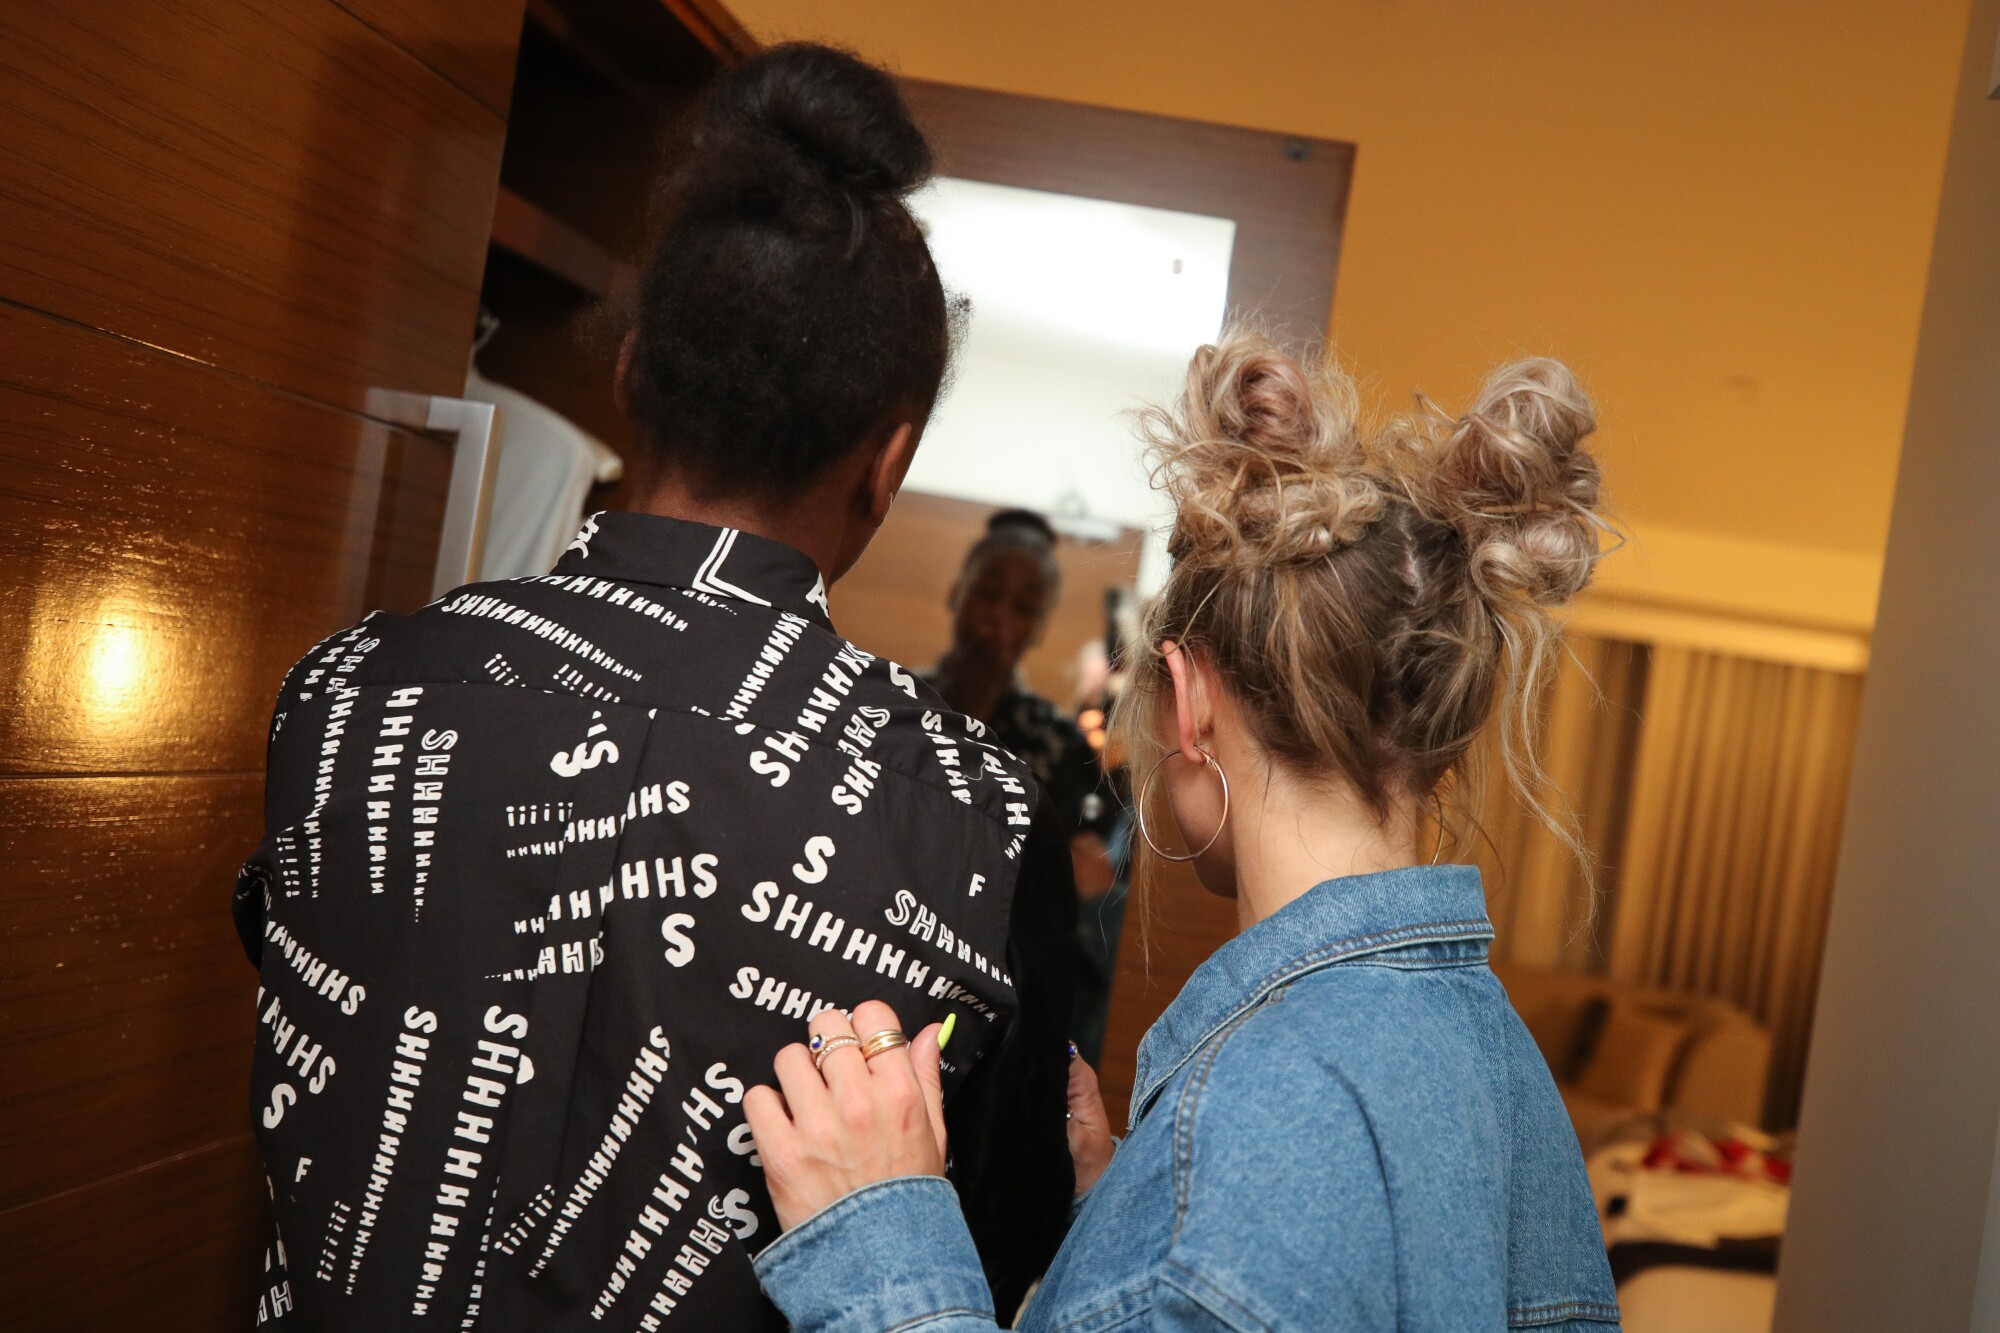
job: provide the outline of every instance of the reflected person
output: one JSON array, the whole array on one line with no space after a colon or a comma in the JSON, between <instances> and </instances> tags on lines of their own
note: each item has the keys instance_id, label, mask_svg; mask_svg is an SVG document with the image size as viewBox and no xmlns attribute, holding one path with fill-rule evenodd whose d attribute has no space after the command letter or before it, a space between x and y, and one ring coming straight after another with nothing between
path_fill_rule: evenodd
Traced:
<instances>
[{"instance_id":1,"label":"reflected person","mask_svg":"<svg viewBox=\"0 0 2000 1333\"><path fill-rule=\"evenodd\" d=\"M968 550L949 594L953 641L926 678L955 710L986 723L999 743L1028 764L1067 833L1080 909L1077 930L1076 1037L1094 1059L1111 978L1107 948L1087 948L1086 932L1105 936L1099 918L1109 896L1123 897L1110 847L1120 842L1121 808L1094 748L1074 720L1054 702L1028 688L1019 672L1025 655L1040 643L1061 596L1061 569L1056 557L1057 534L1043 515L1019 508L999 511L988 520L986 531Z\"/></svg>"}]
</instances>

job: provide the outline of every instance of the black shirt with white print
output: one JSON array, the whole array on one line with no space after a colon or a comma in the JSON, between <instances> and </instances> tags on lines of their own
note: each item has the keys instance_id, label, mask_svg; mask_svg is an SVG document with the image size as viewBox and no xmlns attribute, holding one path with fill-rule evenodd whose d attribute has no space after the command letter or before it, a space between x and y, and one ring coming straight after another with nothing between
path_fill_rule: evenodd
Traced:
<instances>
[{"instance_id":1,"label":"black shirt with white print","mask_svg":"<svg viewBox=\"0 0 2000 1333\"><path fill-rule=\"evenodd\" d=\"M1037 792L1025 767L898 665L870 655L835 634L818 569L798 550L749 534L643 514L592 517L551 574L463 588L409 616L377 614L321 643L287 675L271 727L264 838L238 881L236 918L261 979L251 1101L276 1222L258 1319L312 1329L781 1329L749 1262L778 1232L739 1103L819 1009L885 999L910 1031L957 1014L944 1072L948 1102L1007 1044L1018 1001L1008 953L1009 913L1024 860L1067 874L1059 844L1036 831ZM1007 1160L1007 1170L1067 1181L1058 1090L1011 1110L1036 1122L1031 1160ZM1061 1079L1060 1046L1046 1052L1043 1089ZM992 1146L969 1141L957 1153L992 1159Z\"/></svg>"}]
</instances>

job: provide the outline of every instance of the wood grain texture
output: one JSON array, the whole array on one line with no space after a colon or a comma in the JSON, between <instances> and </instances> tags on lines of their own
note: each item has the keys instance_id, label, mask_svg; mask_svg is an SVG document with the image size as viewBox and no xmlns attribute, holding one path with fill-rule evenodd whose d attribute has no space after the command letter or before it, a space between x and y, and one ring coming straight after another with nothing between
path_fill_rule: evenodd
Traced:
<instances>
[{"instance_id":1,"label":"wood grain texture","mask_svg":"<svg viewBox=\"0 0 2000 1333\"><path fill-rule=\"evenodd\" d=\"M865 555L829 594L834 621L841 633L862 648L920 670L933 665L949 645L952 625L947 600L968 548L984 534L986 521L997 507L908 491L901 496ZM1063 538L1055 552L1064 576L1061 597L1038 646L1025 656L1021 671L1031 688L1067 710L1077 690L1074 671L1079 648L1104 634L1104 590L1131 586L1137 578L1139 535L1129 532L1121 541L1088 547Z\"/></svg>"},{"instance_id":2,"label":"wood grain texture","mask_svg":"<svg viewBox=\"0 0 2000 1333\"><path fill-rule=\"evenodd\" d=\"M404 50L458 86L496 113L505 116L512 86L525 0L336 0L339 5L396 42Z\"/></svg>"},{"instance_id":3,"label":"wood grain texture","mask_svg":"<svg viewBox=\"0 0 2000 1333\"><path fill-rule=\"evenodd\" d=\"M0 1026L8 1035L0 1103L0 1211L248 1131L248 1076L257 976L238 944L228 908L236 871L261 837L261 776L239 775L163 778L0 778L0 864L6 867L6 916L0 932Z\"/></svg>"},{"instance_id":4,"label":"wood grain texture","mask_svg":"<svg viewBox=\"0 0 2000 1333\"><path fill-rule=\"evenodd\" d=\"M11 70L0 85L0 296L341 406L363 411L371 388L454 394L461 391L505 122L347 11L322 0L195 0L175 6L116 0L105 5L23 4L0 6L0 44Z\"/></svg>"},{"instance_id":5,"label":"wood grain texture","mask_svg":"<svg viewBox=\"0 0 2000 1333\"><path fill-rule=\"evenodd\" d=\"M1318 343L1326 336L1355 150L1351 144L907 79L903 88L919 123L933 142L941 175L1234 219L1236 228L1228 297L1231 311L1256 314L1267 327L1296 341Z\"/></svg>"},{"instance_id":6,"label":"wood grain texture","mask_svg":"<svg viewBox=\"0 0 2000 1333\"><path fill-rule=\"evenodd\" d=\"M142 772L261 769L270 707L283 673L311 644L375 606L406 610L426 601L449 468L449 446L0 303L0 557L9 573L0 583L0 673L0 772Z\"/></svg>"},{"instance_id":7,"label":"wood grain texture","mask_svg":"<svg viewBox=\"0 0 2000 1333\"><path fill-rule=\"evenodd\" d=\"M1115 968L1107 1029L1099 1071L1100 1083L1112 1126L1122 1135L1126 1123L1138 1043L1202 961L1237 933L1236 903L1205 891L1186 864L1167 864L1149 894L1136 892L1130 902Z\"/></svg>"},{"instance_id":8,"label":"wood grain texture","mask_svg":"<svg viewBox=\"0 0 2000 1333\"><path fill-rule=\"evenodd\" d=\"M25 1333L102 1333L106 1330L143 1330L147 1333L209 1333L250 1328L256 1323L266 1211L264 1182L251 1135L245 1131L229 1139L121 1176L0 1213L0 1329Z\"/></svg>"}]
</instances>

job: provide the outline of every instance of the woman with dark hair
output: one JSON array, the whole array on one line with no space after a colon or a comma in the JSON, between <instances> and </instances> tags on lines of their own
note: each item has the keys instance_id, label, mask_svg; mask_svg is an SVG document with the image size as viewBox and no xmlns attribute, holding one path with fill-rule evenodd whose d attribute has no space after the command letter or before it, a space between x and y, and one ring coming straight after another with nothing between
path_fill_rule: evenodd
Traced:
<instances>
[{"instance_id":1,"label":"woman with dark hair","mask_svg":"<svg viewBox=\"0 0 2000 1333\"><path fill-rule=\"evenodd\" d=\"M1427 413L1363 431L1348 380L1239 330L1195 354L1178 411L1149 416L1161 476L1175 503L1171 571L1136 644L1114 726L1135 763L1143 880L1149 858L1190 862L1206 889L1235 901L1241 932L1203 962L1139 1046L1128 1138L1114 1146L1095 1097L1083 1099L1073 1140L1080 1213L1020 1326L1043 1333L1095 1330L1547 1330L1611 1333L1617 1300L1577 1142L1545 1063L1487 964L1489 925L1476 869L1444 863L1448 838L1428 846L1425 812L1479 809L1474 743L1491 728L1509 787L1561 832L1536 765L1536 704L1561 651L1554 612L1589 583L1603 534L1590 402L1565 366L1542 359L1501 368L1462 417ZM874 1002L810 1020L820 1064L787 1050L776 1062L777 1088L751 1088L744 1103L785 1233L756 1259L760 1279L799 1333L979 1333L996 1321L939 1170L948 1144L932 1072L949 1033L925 1028L910 1047L884 1043L900 1011Z\"/></svg>"},{"instance_id":2,"label":"woman with dark hair","mask_svg":"<svg viewBox=\"0 0 2000 1333\"><path fill-rule=\"evenodd\" d=\"M643 441L633 511L592 516L550 574L462 588L410 616L377 615L316 649L284 683L269 752L268 834L239 881L238 922L265 991L253 1083L283 1262L289 1253L292 1320L315 1329L781 1329L750 1264L778 1228L740 1111L743 1089L806 1016L883 998L961 1034L943 1074L960 1143L955 1172L995 1290L1019 1292L1052 1252L1070 1195L1062 973L1012 950L1013 902L1072 892L1063 836L1027 814L1028 771L907 673L837 635L825 591L856 562L888 512L939 392L952 344L952 311L906 196L929 176L931 155L890 76L838 50L797 44L767 50L720 77L693 115L693 146L666 186L661 228L616 383Z\"/></svg>"}]
</instances>

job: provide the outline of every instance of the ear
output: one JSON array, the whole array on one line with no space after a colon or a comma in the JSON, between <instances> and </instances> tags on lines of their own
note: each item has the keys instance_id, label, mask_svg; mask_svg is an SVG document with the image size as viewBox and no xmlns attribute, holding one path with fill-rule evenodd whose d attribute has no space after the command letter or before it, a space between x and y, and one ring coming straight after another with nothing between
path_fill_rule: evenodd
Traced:
<instances>
[{"instance_id":1,"label":"ear","mask_svg":"<svg viewBox=\"0 0 2000 1333\"><path fill-rule=\"evenodd\" d=\"M636 328L628 333L622 343L617 360L612 388L614 403L621 415L629 416L631 408L631 386L630 382L635 354L637 334Z\"/></svg>"},{"instance_id":2,"label":"ear","mask_svg":"<svg viewBox=\"0 0 2000 1333\"><path fill-rule=\"evenodd\" d=\"M916 446L916 433L911 422L902 422L894 428L879 447L865 475L863 500L867 519L872 526L879 527L886 519L912 463Z\"/></svg>"},{"instance_id":3,"label":"ear","mask_svg":"<svg viewBox=\"0 0 2000 1333\"><path fill-rule=\"evenodd\" d=\"M1212 721L1203 674L1190 656L1174 641L1162 643L1162 651L1173 681L1178 749L1190 763L1200 764L1204 759L1197 742L1211 733Z\"/></svg>"}]
</instances>

